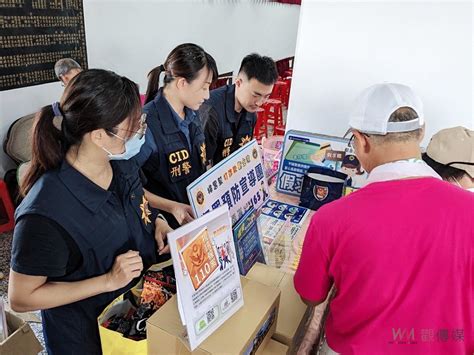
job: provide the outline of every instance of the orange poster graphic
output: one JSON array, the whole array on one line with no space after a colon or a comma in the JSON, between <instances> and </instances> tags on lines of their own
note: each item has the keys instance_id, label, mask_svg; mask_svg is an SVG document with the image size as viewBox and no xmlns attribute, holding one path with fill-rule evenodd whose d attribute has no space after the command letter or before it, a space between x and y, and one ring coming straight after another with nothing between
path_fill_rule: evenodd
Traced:
<instances>
[{"instance_id":1,"label":"orange poster graphic","mask_svg":"<svg viewBox=\"0 0 474 355\"><path fill-rule=\"evenodd\" d=\"M188 271L188 275L192 282L194 289L197 290L205 281L218 267L217 259L206 227L180 252Z\"/></svg>"}]
</instances>

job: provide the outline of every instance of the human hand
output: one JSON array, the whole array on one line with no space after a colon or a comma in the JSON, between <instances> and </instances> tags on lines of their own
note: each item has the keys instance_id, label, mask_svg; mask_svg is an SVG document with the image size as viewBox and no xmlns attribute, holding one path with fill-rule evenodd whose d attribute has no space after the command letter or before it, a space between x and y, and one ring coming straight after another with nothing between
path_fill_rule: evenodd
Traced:
<instances>
[{"instance_id":1,"label":"human hand","mask_svg":"<svg viewBox=\"0 0 474 355\"><path fill-rule=\"evenodd\" d=\"M155 222L155 239L157 243L158 247L158 254L161 255L165 253L169 253L170 252L169 245L165 245L164 241L167 237L167 233L168 233L173 230L168 224L167 222L160 218L157 218Z\"/></svg>"},{"instance_id":2,"label":"human hand","mask_svg":"<svg viewBox=\"0 0 474 355\"><path fill-rule=\"evenodd\" d=\"M106 274L106 287L108 291L114 291L119 289L125 286L129 283L135 278L140 276L143 269L142 259L138 251L129 250L127 253L121 254L117 256L111 270Z\"/></svg>"},{"instance_id":3,"label":"human hand","mask_svg":"<svg viewBox=\"0 0 474 355\"><path fill-rule=\"evenodd\" d=\"M170 212L175 218L180 225L183 225L194 220L194 216L193 211L190 205L182 204L184 203L174 202Z\"/></svg>"}]
</instances>

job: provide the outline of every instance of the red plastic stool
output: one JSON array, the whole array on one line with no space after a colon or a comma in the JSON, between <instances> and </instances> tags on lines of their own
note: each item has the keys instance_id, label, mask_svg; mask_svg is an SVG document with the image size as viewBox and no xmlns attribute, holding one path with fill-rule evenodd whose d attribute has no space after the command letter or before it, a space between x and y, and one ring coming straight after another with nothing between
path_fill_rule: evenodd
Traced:
<instances>
[{"instance_id":1,"label":"red plastic stool","mask_svg":"<svg viewBox=\"0 0 474 355\"><path fill-rule=\"evenodd\" d=\"M260 144L262 137L267 137L267 126L265 118L265 110L262 108L258 108L256 114L257 114L257 118L256 123L254 129L254 139L255 137Z\"/></svg>"},{"instance_id":2,"label":"red plastic stool","mask_svg":"<svg viewBox=\"0 0 474 355\"><path fill-rule=\"evenodd\" d=\"M276 99L281 101L283 105L288 106L289 89L288 82L284 80L280 80L280 81L275 82L273 90L270 96L271 99Z\"/></svg>"},{"instance_id":3,"label":"red plastic stool","mask_svg":"<svg viewBox=\"0 0 474 355\"><path fill-rule=\"evenodd\" d=\"M283 115L282 104L281 100L274 99L270 99L263 105L264 111L264 119L266 126L266 137L268 137L268 127L270 124L273 128L273 134L281 134L282 131L284 135L285 125L283 121Z\"/></svg>"},{"instance_id":4,"label":"red plastic stool","mask_svg":"<svg viewBox=\"0 0 474 355\"><path fill-rule=\"evenodd\" d=\"M288 108L290 92L291 90L291 86L292 78L290 77L288 77L282 80L286 83L286 91L285 102L282 103Z\"/></svg>"},{"instance_id":5,"label":"red plastic stool","mask_svg":"<svg viewBox=\"0 0 474 355\"><path fill-rule=\"evenodd\" d=\"M14 229L14 207L8 192L7 186L4 180L0 180L0 233L8 232Z\"/></svg>"}]
</instances>

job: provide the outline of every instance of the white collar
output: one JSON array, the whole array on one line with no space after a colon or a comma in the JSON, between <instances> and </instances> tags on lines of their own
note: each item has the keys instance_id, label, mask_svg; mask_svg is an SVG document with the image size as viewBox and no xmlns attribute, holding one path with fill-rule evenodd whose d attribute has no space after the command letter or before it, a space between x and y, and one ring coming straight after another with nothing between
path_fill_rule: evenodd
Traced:
<instances>
[{"instance_id":1,"label":"white collar","mask_svg":"<svg viewBox=\"0 0 474 355\"><path fill-rule=\"evenodd\" d=\"M433 177L441 180L441 177L429 166L421 159L412 158L414 159L401 160L388 163L375 167L368 176L366 185L375 182L387 181L418 177Z\"/></svg>"}]
</instances>

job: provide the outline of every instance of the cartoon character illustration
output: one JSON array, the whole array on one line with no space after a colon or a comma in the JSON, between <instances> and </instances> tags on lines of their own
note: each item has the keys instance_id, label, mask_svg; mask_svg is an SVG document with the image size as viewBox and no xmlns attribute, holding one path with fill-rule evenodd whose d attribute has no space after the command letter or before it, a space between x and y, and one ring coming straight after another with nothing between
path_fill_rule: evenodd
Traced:
<instances>
[{"instance_id":1,"label":"cartoon character illustration","mask_svg":"<svg viewBox=\"0 0 474 355\"><path fill-rule=\"evenodd\" d=\"M228 258L228 262L231 263L231 258L232 260L234 256L230 246L230 242L228 241L225 243L225 247L227 252Z\"/></svg>"},{"instance_id":2,"label":"cartoon character illustration","mask_svg":"<svg viewBox=\"0 0 474 355\"><path fill-rule=\"evenodd\" d=\"M365 173L361 166L360 162L354 154L346 154L342 162L342 165L340 171L348 175L349 177L348 182L347 180L348 185L353 186L361 183L361 179L356 179L361 176Z\"/></svg>"},{"instance_id":3,"label":"cartoon character illustration","mask_svg":"<svg viewBox=\"0 0 474 355\"><path fill-rule=\"evenodd\" d=\"M224 268L225 264L223 262L223 258L222 260L221 254L219 250L219 247L218 249L218 254L219 266L219 270L221 270L221 272Z\"/></svg>"},{"instance_id":4,"label":"cartoon character illustration","mask_svg":"<svg viewBox=\"0 0 474 355\"><path fill-rule=\"evenodd\" d=\"M227 265L232 263L231 260L233 256L232 254L233 254L230 247L229 241L227 241L222 244L223 245L217 246L218 256L220 266L219 270L225 270Z\"/></svg>"}]
</instances>

